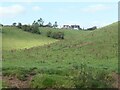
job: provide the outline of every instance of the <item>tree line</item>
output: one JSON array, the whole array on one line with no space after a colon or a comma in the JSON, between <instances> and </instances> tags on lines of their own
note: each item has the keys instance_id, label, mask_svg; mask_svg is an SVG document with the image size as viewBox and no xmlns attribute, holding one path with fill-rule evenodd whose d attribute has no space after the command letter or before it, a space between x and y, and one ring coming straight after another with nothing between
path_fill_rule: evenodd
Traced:
<instances>
[{"instance_id":1,"label":"tree line","mask_svg":"<svg viewBox=\"0 0 120 90\"><path fill-rule=\"evenodd\" d=\"M58 27L57 21L55 21L54 25L53 23L53 26L51 22L48 22L48 24L44 25L44 20L41 18L36 21L34 20L32 24L33 25L38 25L40 27L51 27L55 28ZM18 23L18 26L16 22L15 22L11 25L19 27L20 29L22 25L22 23Z\"/></svg>"},{"instance_id":2,"label":"tree line","mask_svg":"<svg viewBox=\"0 0 120 90\"><path fill-rule=\"evenodd\" d=\"M37 21L33 21L32 25L21 25L23 24L19 22L17 25L17 23L13 23L12 25L18 28L28 32L39 34L41 34L40 29L39 31L39 27L48 27L53 28L51 27L56 28L58 26L57 23L57 21L55 21L55 22L52 26L52 24L50 21L48 24L44 25L44 22L42 18L38 19ZM47 37L50 37L56 39L64 39L64 33L62 32L53 32L49 31L46 33Z\"/></svg>"}]
</instances>

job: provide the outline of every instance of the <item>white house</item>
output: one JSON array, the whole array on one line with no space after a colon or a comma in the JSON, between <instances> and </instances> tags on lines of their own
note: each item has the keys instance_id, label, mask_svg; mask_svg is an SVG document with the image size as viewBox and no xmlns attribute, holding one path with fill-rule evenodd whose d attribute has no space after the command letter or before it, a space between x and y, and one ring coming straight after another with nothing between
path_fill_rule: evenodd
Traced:
<instances>
[{"instance_id":1,"label":"white house","mask_svg":"<svg viewBox=\"0 0 120 90\"><path fill-rule=\"evenodd\" d=\"M63 25L63 28L68 29L72 29L77 30L81 29L79 25Z\"/></svg>"},{"instance_id":2,"label":"white house","mask_svg":"<svg viewBox=\"0 0 120 90\"><path fill-rule=\"evenodd\" d=\"M77 30L81 29L80 28L80 26L78 25L71 25L71 28Z\"/></svg>"},{"instance_id":3,"label":"white house","mask_svg":"<svg viewBox=\"0 0 120 90\"><path fill-rule=\"evenodd\" d=\"M67 29L72 28L68 25L63 25L63 28Z\"/></svg>"}]
</instances>

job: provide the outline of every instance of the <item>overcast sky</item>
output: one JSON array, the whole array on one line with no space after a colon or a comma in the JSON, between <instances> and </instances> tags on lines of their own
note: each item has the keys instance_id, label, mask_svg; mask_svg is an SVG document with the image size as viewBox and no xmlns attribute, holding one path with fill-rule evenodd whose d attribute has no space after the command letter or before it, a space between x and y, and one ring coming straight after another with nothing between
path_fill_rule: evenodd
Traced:
<instances>
[{"instance_id":1,"label":"overcast sky","mask_svg":"<svg viewBox=\"0 0 120 90\"><path fill-rule=\"evenodd\" d=\"M35 20L40 19L38 18L43 18L43 19L46 25L49 22L53 23L52 24L56 21L57 21L59 26L61 26L65 24L77 24L81 26L81 28L85 28L93 26L96 26L101 27L114 22L118 21L118 1L112 0L109 1L111 2L104 2L105 0L101 2L101 1L98 0L96 3L95 1L91 2L89 0L85 0L80 2L76 2L72 0L71 0L68 2L53 2L53 0L50 1L52 2L47 2L47 0L45 0L46 2L41 1L37 1L35 2L32 0L25 2L24 1L20 2L19 1L19 0L16 3L14 0L10 0L13 2L7 2L9 1L5 0L0 3L0 23L5 24L10 24L10 25L14 22L20 22L24 24L30 24Z\"/></svg>"}]
</instances>

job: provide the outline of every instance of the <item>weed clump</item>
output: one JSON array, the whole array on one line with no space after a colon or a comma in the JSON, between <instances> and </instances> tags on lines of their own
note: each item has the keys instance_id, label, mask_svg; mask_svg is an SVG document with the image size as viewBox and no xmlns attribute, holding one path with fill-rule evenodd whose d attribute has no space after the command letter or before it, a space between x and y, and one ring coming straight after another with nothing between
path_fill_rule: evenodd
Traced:
<instances>
[{"instance_id":1,"label":"weed clump","mask_svg":"<svg viewBox=\"0 0 120 90\"><path fill-rule=\"evenodd\" d=\"M102 87L106 88L110 88L112 85L113 81L114 81L112 77L108 72L109 71L103 70L99 70L97 71L93 68L88 68L86 65L82 64L81 65L81 69L76 78L74 78L76 82L75 83L75 87L78 88L102 88Z\"/></svg>"}]
</instances>

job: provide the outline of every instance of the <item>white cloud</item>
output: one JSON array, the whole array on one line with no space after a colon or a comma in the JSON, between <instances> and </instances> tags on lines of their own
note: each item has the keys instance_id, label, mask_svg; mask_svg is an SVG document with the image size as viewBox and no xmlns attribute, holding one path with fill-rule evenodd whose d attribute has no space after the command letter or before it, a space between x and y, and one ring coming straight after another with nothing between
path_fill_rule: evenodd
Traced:
<instances>
[{"instance_id":1,"label":"white cloud","mask_svg":"<svg viewBox=\"0 0 120 90\"><path fill-rule=\"evenodd\" d=\"M0 17L8 17L15 16L24 12L25 10L23 6L19 5L13 5L11 6L2 7L1 5L0 10Z\"/></svg>"},{"instance_id":2,"label":"white cloud","mask_svg":"<svg viewBox=\"0 0 120 90\"><path fill-rule=\"evenodd\" d=\"M85 12L94 13L100 11L107 10L111 8L111 7L100 4L95 5L89 6L81 10Z\"/></svg>"},{"instance_id":3,"label":"white cloud","mask_svg":"<svg viewBox=\"0 0 120 90\"><path fill-rule=\"evenodd\" d=\"M38 6L34 6L32 9L35 11L39 11L43 9Z\"/></svg>"}]
</instances>

